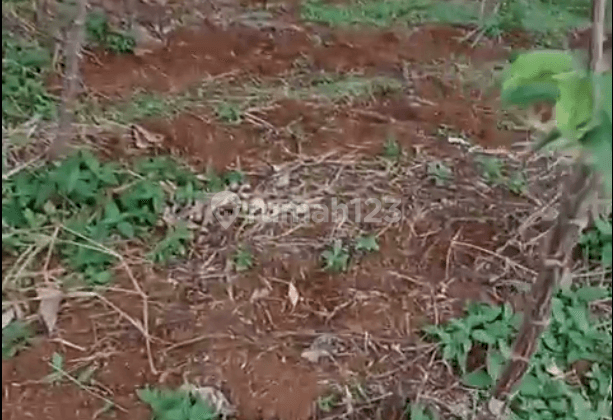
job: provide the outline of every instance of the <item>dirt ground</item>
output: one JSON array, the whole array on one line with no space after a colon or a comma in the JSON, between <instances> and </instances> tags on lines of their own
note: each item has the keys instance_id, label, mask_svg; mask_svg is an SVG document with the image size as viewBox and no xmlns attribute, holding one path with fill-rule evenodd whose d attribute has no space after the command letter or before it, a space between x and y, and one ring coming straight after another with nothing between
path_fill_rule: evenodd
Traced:
<instances>
[{"instance_id":1,"label":"dirt ground","mask_svg":"<svg viewBox=\"0 0 613 420\"><path fill-rule=\"evenodd\" d=\"M187 260L164 270L145 263L137 251L125 249L134 277L146 293L151 350L132 320L141 320L144 304L124 267L117 267L114 285L104 295L116 309L98 299L67 299L62 306L56 333L2 364L3 412L6 419L77 420L94 418L147 419L150 414L134 393L146 384L180 385L184 380L221 389L244 420L296 420L344 418L401 419L406 397L461 402L465 397L448 367L434 358L434 346L420 341L416 331L427 322L440 322L459 313L467 300L499 302L511 299L508 284L495 278L524 280L532 275L532 261L522 261L509 245L514 232L534 204L535 196L519 197L478 184L473 156L446 138L453 135L465 138L486 149L512 152L514 144L528 140L528 132L505 128L495 92L475 85L468 89L457 73L431 72L430 68L453 68L461 63L486 67L507 57L511 44L486 41L477 48L462 40L467 29L431 26L400 30L349 31L303 25L295 16L296 5L289 1L268 6L275 18L261 29L242 19L248 5L205 3L192 17L196 24L169 34L165 42L142 54L118 56L96 51L86 56L83 77L88 93L103 102L125 98L140 90L173 95L210 78L231 78L234 83L281 78L294 71L348 73L396 78L404 89L335 104L286 99L252 112L254 118L237 125L220 124L208 107L193 109L168 118L151 118L142 122L144 128L163 137L162 149L178 154L198 167L209 164L221 169L239 166L251 176L254 190L264 191L284 173L298 192L301 182L326 179L334 194L393 192L402 198L402 222L390 224L285 226L213 228L202 234ZM346 238L359 231L379 234L380 252L364 256L343 275L323 272L319 256L327 237ZM52 386L41 382L53 351L64 353L68 368L96 364L95 382L101 394L93 395L70 383ZM390 178L384 163L373 159L392 135L414 160ZM242 274L228 273L225 267L231 251L247 237L256 257L256 267ZM435 187L426 177L425 160L437 159L452 163L456 182L450 187ZM333 357L313 362L300 356L309 346L327 338ZM335 395L339 406L325 414L315 401L327 395ZM129 139L115 138L115 155L126 151ZM289 284L295 285L299 298L294 306L288 296ZM117 407L106 414L102 397L113 399ZM141 11L140 17L163 12L165 7ZM528 171L544 170L539 162L531 162ZM290 128L299 121L302 133L297 137ZM496 254L515 258L515 267ZM174 10L175 3L169 1L165 9Z\"/></svg>"}]
</instances>

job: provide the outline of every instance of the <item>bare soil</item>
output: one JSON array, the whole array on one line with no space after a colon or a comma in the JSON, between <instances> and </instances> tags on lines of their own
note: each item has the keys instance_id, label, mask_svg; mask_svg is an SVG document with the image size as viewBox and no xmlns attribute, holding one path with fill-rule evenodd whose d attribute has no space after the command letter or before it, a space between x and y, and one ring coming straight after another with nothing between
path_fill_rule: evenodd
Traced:
<instances>
[{"instance_id":1,"label":"bare soil","mask_svg":"<svg viewBox=\"0 0 613 420\"><path fill-rule=\"evenodd\" d=\"M461 40L466 30L446 27L422 27L409 31L346 31L303 26L293 18L294 5L288 3L276 29L253 29L232 21L224 29L210 19L195 27L180 29L168 37L167 44L140 56L116 56L98 51L86 57L83 78L88 91L106 100L128 97L137 90L176 95L205 79L234 72L235 79L282 77L305 61L312 71L384 75L401 79L421 101L412 101L404 91L334 105L288 99L256 112L260 124L247 121L235 126L220 123L209 108L195 108L173 117L147 120L139 124L164 138L162 148L187 158L196 165L209 164L220 170L237 166L254 173L256 189L275 177L269 164L301 168L294 171L294 179L308 179L307 168L322 168L341 190L381 185L403 197L403 222L386 226L353 226L352 230L379 233L380 251L363 257L343 275L323 272L319 255L330 238L342 231L331 223L292 229L271 228L251 237L238 230L210 229L194 249L191 259L164 270L142 263L137 254L130 259L135 275L148 296L149 328L152 335L152 370L143 337L129 319L142 320L143 302L120 267L113 288L104 294L122 313L97 299L68 299L62 308L55 336L43 340L2 365L3 414L7 419L76 420L95 418L146 419L149 414L134 392L147 384L178 385L184 380L221 389L238 410L239 420L306 420L333 416L317 408L317 397L339 393L339 412L349 411L354 392L353 418L401 419L404 398L428 395L443 401L461 397L449 368L433 358L433 346L420 341L417 331L427 322L441 322L459 313L467 300L498 302L509 300L509 288L496 286L491 280L509 268L492 253L506 244L533 202L475 184L478 178L473 159L445 138L456 133L483 147L509 149L517 141L526 141L527 132L501 129L502 116L494 94L475 88L466 90L463 81L428 69L455 65L463 60L477 66L507 57L509 48L499 45L472 48ZM50 371L48 361L55 350L64 354L69 368L92 362L99 367L94 377L99 394L94 396L71 383L53 386L39 381ZM383 182L378 174L382 169L355 170L342 159L353 159L351 166L379 154L390 135L415 159L399 177ZM228 274L224 264L235 246L246 238L255 251L256 267L242 274ZM454 168L455 182L450 187L433 187L425 172L424 156L449 162ZM300 354L325 332L336 338L335 357L312 364ZM530 278L530 260L512 270L518 279ZM288 298L288 284L295 284L301 298L294 308ZM101 412L105 397L117 404L111 414ZM298 122L303 132L298 136L290 129ZM126 152L127 144L118 143L116 153ZM446 127L452 134L440 135L439 128ZM408 80L402 66L410 68Z\"/></svg>"}]
</instances>

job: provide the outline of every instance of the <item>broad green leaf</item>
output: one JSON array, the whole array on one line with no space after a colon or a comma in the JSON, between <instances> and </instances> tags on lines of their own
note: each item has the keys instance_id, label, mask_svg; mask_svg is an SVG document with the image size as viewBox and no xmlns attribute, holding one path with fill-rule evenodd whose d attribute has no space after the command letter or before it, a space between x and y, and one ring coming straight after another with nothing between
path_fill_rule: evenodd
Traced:
<instances>
[{"instance_id":1,"label":"broad green leaf","mask_svg":"<svg viewBox=\"0 0 613 420\"><path fill-rule=\"evenodd\" d=\"M489 351L487 355L487 371L490 377L495 380L498 378L502 368L505 362L505 359L502 354L496 351Z\"/></svg>"},{"instance_id":2,"label":"broad green leaf","mask_svg":"<svg viewBox=\"0 0 613 420\"><path fill-rule=\"evenodd\" d=\"M472 332L472 338L479 342L481 342L487 344L495 344L496 340L497 339L486 332L486 331L481 329L477 329Z\"/></svg>"},{"instance_id":3,"label":"broad green leaf","mask_svg":"<svg viewBox=\"0 0 613 420\"><path fill-rule=\"evenodd\" d=\"M542 384L535 376L531 374L524 375L524 377L519 388L520 393L525 396L537 396L541 390Z\"/></svg>"},{"instance_id":4,"label":"broad green leaf","mask_svg":"<svg viewBox=\"0 0 613 420\"><path fill-rule=\"evenodd\" d=\"M465 375L464 379L464 383L469 386L480 389L486 389L492 386L494 382L488 373L485 370L481 369Z\"/></svg>"},{"instance_id":5,"label":"broad green leaf","mask_svg":"<svg viewBox=\"0 0 613 420\"><path fill-rule=\"evenodd\" d=\"M601 175L607 196L609 197L613 196L613 152L612 127L611 122L601 119L600 123L586 132L580 140L581 143L591 155L594 167L599 174Z\"/></svg>"},{"instance_id":6,"label":"broad green leaf","mask_svg":"<svg viewBox=\"0 0 613 420\"><path fill-rule=\"evenodd\" d=\"M555 76L560 92L559 98L555 106L555 114L557 127L566 137L573 138L567 133L574 133L583 125L590 121L593 115L593 91L590 77L574 72L570 72Z\"/></svg>"},{"instance_id":7,"label":"broad green leaf","mask_svg":"<svg viewBox=\"0 0 613 420\"><path fill-rule=\"evenodd\" d=\"M609 293L606 289L602 287L590 286L585 286L576 290L576 294L578 298L585 302L590 302L608 297Z\"/></svg>"},{"instance_id":8,"label":"broad green leaf","mask_svg":"<svg viewBox=\"0 0 613 420\"><path fill-rule=\"evenodd\" d=\"M575 59L571 54L565 51L553 50L537 50L524 53L518 56L508 68L505 72L505 81L503 84L503 91L507 88L509 84L516 83L519 81L532 81L563 73L569 72L573 70L575 66Z\"/></svg>"},{"instance_id":9,"label":"broad green leaf","mask_svg":"<svg viewBox=\"0 0 613 420\"><path fill-rule=\"evenodd\" d=\"M508 86L501 94L501 100L505 103L516 105L524 107L540 102L544 102L555 103L558 99L560 95L559 89L556 83L552 82L539 81L535 81L515 86Z\"/></svg>"},{"instance_id":10,"label":"broad green leaf","mask_svg":"<svg viewBox=\"0 0 613 420\"><path fill-rule=\"evenodd\" d=\"M124 236L128 238L133 238L135 234L134 226L131 223L127 222L121 222L117 224L117 230Z\"/></svg>"}]
</instances>

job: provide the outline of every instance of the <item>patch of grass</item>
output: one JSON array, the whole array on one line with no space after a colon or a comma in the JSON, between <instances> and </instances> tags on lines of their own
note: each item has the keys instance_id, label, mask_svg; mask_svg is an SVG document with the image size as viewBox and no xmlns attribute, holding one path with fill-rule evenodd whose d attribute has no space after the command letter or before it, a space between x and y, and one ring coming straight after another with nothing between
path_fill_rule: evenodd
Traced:
<instances>
[{"instance_id":1,"label":"patch of grass","mask_svg":"<svg viewBox=\"0 0 613 420\"><path fill-rule=\"evenodd\" d=\"M481 21L480 2L468 1L453 1L443 2L431 0L406 1L402 0L361 0L353 1L348 4L333 4L318 0L310 0L303 3L301 10L301 18L306 21L329 24L333 26L368 25L387 27L396 24L405 24L412 25L426 23L435 23L480 26L487 36L498 36L507 31L519 29L533 33L544 42L557 43L571 29L585 24L589 17L589 1L585 0L538 1L520 0L508 0L501 3L496 13Z\"/></svg>"},{"instance_id":2,"label":"patch of grass","mask_svg":"<svg viewBox=\"0 0 613 420\"><path fill-rule=\"evenodd\" d=\"M445 163L438 161L428 163L427 169L427 173L430 179L432 179L437 186L444 186L453 179L453 171Z\"/></svg>"},{"instance_id":3,"label":"patch of grass","mask_svg":"<svg viewBox=\"0 0 613 420\"><path fill-rule=\"evenodd\" d=\"M107 14L102 10L95 10L88 13L86 23L86 33L88 41L109 51L118 54L133 53L136 43L134 36L127 32L112 29L109 23Z\"/></svg>"},{"instance_id":4,"label":"patch of grass","mask_svg":"<svg viewBox=\"0 0 613 420\"><path fill-rule=\"evenodd\" d=\"M340 240L336 240L329 249L322 252L322 258L324 262L324 268L329 271L334 271L339 272L347 270L349 262L349 253Z\"/></svg>"},{"instance_id":5,"label":"patch of grass","mask_svg":"<svg viewBox=\"0 0 613 420\"><path fill-rule=\"evenodd\" d=\"M137 390L138 397L151 408L152 414L151 420L217 420L219 416L212 407L196 395L187 391L180 390L158 389L148 387Z\"/></svg>"},{"instance_id":6,"label":"patch of grass","mask_svg":"<svg viewBox=\"0 0 613 420\"><path fill-rule=\"evenodd\" d=\"M3 182L2 216L3 222L3 252L16 255L31 253L32 258L46 246L54 247L66 264L78 273L82 273L89 284L107 284L111 278L111 268L119 256L112 250L115 242L129 240L144 240L156 244L148 256L158 264L185 253L187 244L192 235L185 226L168 227L161 240L154 228L168 202L189 203L202 197L209 189L206 181L200 180L195 174L175 160L167 157L146 158L136 161L131 168L123 168L112 162L101 162L89 152L82 151L58 163L50 164L34 170L24 170ZM223 177L222 186L229 184L225 178L236 179L235 173ZM53 230L57 230L57 237L51 240Z\"/></svg>"},{"instance_id":7,"label":"patch of grass","mask_svg":"<svg viewBox=\"0 0 613 420\"><path fill-rule=\"evenodd\" d=\"M3 125L13 126L28 120L34 116L39 116L46 119L52 118L56 111L56 100L45 90L44 79L48 72L51 61L51 57L48 51L33 41L22 40L3 30L2 39L2 117Z\"/></svg>"},{"instance_id":8,"label":"patch of grass","mask_svg":"<svg viewBox=\"0 0 613 420\"><path fill-rule=\"evenodd\" d=\"M611 267L613 264L613 217L610 216L608 220L600 218L594 220L594 226L590 229L582 233L579 241L579 245L588 259L599 262L605 267Z\"/></svg>"},{"instance_id":9,"label":"patch of grass","mask_svg":"<svg viewBox=\"0 0 613 420\"><path fill-rule=\"evenodd\" d=\"M611 297L611 290L601 287L562 288L554 295L552 303L552 318L548 329L541 338L539 348L531 360L529 371L514 395L510 405L515 419L601 419L611 416L611 362L612 356L611 321L595 319L590 313L590 303L595 300ZM509 306L491 306L483 304L470 304L463 318L453 320L444 325L425 327L426 334L440 342L442 357L459 370L466 385L484 390L491 389L510 356L512 339L518 328L521 318L519 314L514 314ZM485 361L482 366L471 372L467 371L467 361L470 351L481 350L485 355ZM586 362L590 368L575 381L569 381L575 362Z\"/></svg>"},{"instance_id":10,"label":"patch of grass","mask_svg":"<svg viewBox=\"0 0 613 420\"><path fill-rule=\"evenodd\" d=\"M3 360L9 359L15 356L17 353L28 345L33 335L31 328L25 322L18 320L14 320L2 329L2 356Z\"/></svg>"}]
</instances>

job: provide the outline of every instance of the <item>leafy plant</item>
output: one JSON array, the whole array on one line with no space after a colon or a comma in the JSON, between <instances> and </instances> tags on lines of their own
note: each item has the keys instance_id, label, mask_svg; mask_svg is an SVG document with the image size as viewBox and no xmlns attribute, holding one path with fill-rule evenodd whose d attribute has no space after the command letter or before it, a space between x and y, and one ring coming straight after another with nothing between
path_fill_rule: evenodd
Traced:
<instances>
[{"instance_id":1,"label":"leafy plant","mask_svg":"<svg viewBox=\"0 0 613 420\"><path fill-rule=\"evenodd\" d=\"M508 188L511 192L515 194L520 195L525 193L527 189L527 182L524 175L520 172L516 172L511 176L507 179L506 184Z\"/></svg>"},{"instance_id":2,"label":"leafy plant","mask_svg":"<svg viewBox=\"0 0 613 420\"><path fill-rule=\"evenodd\" d=\"M324 267L326 270L335 271L344 271L347 269L349 260L349 254L345 248L340 240L336 240L330 249L323 251L322 256L325 264Z\"/></svg>"},{"instance_id":3,"label":"leafy plant","mask_svg":"<svg viewBox=\"0 0 613 420\"><path fill-rule=\"evenodd\" d=\"M21 350L28 345L33 334L29 325L22 321L18 320L14 320L2 329L2 356L3 360L12 358Z\"/></svg>"},{"instance_id":4,"label":"leafy plant","mask_svg":"<svg viewBox=\"0 0 613 420\"><path fill-rule=\"evenodd\" d=\"M613 248L612 219L610 216L608 220L598 218L594 220L594 226L589 230L584 232L579 239L579 245L583 250L586 257L595 261L599 261L604 267L610 267L613 263Z\"/></svg>"},{"instance_id":5,"label":"leafy plant","mask_svg":"<svg viewBox=\"0 0 613 420\"><path fill-rule=\"evenodd\" d=\"M502 182L503 178L503 164L501 160L495 157L489 156L480 156L477 160L481 168L482 175L487 183L492 185L496 185Z\"/></svg>"},{"instance_id":6,"label":"leafy plant","mask_svg":"<svg viewBox=\"0 0 613 420\"><path fill-rule=\"evenodd\" d=\"M435 185L439 186L443 186L447 184L453 177L453 173L451 169L446 165L443 162L437 161L428 163L427 170L428 176L434 181Z\"/></svg>"},{"instance_id":7,"label":"leafy plant","mask_svg":"<svg viewBox=\"0 0 613 420\"><path fill-rule=\"evenodd\" d=\"M389 137L386 141L384 145L383 152L383 156L389 159L397 159L402 155L402 150L400 146L394 137Z\"/></svg>"},{"instance_id":8,"label":"leafy plant","mask_svg":"<svg viewBox=\"0 0 613 420\"><path fill-rule=\"evenodd\" d=\"M379 250L379 245L377 241L377 237L373 235L367 235L365 236L360 236L356 241L355 249L359 251L374 252Z\"/></svg>"},{"instance_id":9,"label":"leafy plant","mask_svg":"<svg viewBox=\"0 0 613 420\"><path fill-rule=\"evenodd\" d=\"M243 247L239 247L239 248L234 255L233 259L236 270L240 272L245 271L249 269L253 266L253 257L250 251Z\"/></svg>"},{"instance_id":10,"label":"leafy plant","mask_svg":"<svg viewBox=\"0 0 613 420\"><path fill-rule=\"evenodd\" d=\"M19 124L37 115L47 119L55 116L56 104L55 99L45 90L44 79L49 69L51 58L49 52L33 42L27 42L19 39L7 32L3 31L2 42L3 57L2 62L2 118L3 124Z\"/></svg>"},{"instance_id":11,"label":"leafy plant","mask_svg":"<svg viewBox=\"0 0 613 420\"><path fill-rule=\"evenodd\" d=\"M64 366L64 357L60 353L54 352L52 355L50 364L53 371L45 377L44 381L51 384L56 384L60 382L64 375L63 372L65 371Z\"/></svg>"},{"instance_id":12,"label":"leafy plant","mask_svg":"<svg viewBox=\"0 0 613 420\"><path fill-rule=\"evenodd\" d=\"M167 230L166 235L154 248L148 256L156 263L163 263L168 261L177 256L185 255L187 249L186 244L193 239L193 234L183 222L175 227L172 227Z\"/></svg>"},{"instance_id":13,"label":"leafy plant","mask_svg":"<svg viewBox=\"0 0 613 420\"><path fill-rule=\"evenodd\" d=\"M152 412L152 420L215 420L219 418L215 410L199 397L193 393L181 390L155 389L147 387L142 389L137 390L137 394L141 401L149 405Z\"/></svg>"},{"instance_id":14,"label":"leafy plant","mask_svg":"<svg viewBox=\"0 0 613 420\"><path fill-rule=\"evenodd\" d=\"M133 170L122 170L112 162L101 162L89 152L82 151L57 163L49 164L32 171L24 170L4 182L2 206L3 223L6 228L3 232L3 251L16 254L41 241L36 230L43 230L49 227L62 226L54 248L69 266L76 271L83 274L88 283L96 285L109 283L111 277L110 267L118 260L112 245L118 240L133 240L155 235L154 228L168 200L186 204L203 196L206 189L205 184L195 174L172 159L161 157L141 159L133 165ZM150 257L157 262L163 262L173 257L184 253L191 234L184 225L169 227L151 252Z\"/></svg>"},{"instance_id":15,"label":"leafy plant","mask_svg":"<svg viewBox=\"0 0 613 420\"><path fill-rule=\"evenodd\" d=\"M86 27L86 32L88 40L103 47L109 51L120 54L125 53L133 53L136 43L134 36L124 31L113 30L110 25L106 13L102 10L95 10L87 14Z\"/></svg>"},{"instance_id":16,"label":"leafy plant","mask_svg":"<svg viewBox=\"0 0 613 420\"><path fill-rule=\"evenodd\" d=\"M558 291L552 301L552 318L549 328L542 337L537 351L531 361L529 370L511 401L510 406L516 419L550 418L581 419L589 418L594 419L605 418L611 414L611 395L610 391L612 347L610 336L611 322L600 323L590 315L589 302L611 296L611 291L605 288L584 286L580 288L566 288ZM453 320L444 325L425 327L426 334L440 342L442 356L460 370L467 385L482 389L488 389L494 384L510 354L510 343L521 319L513 313L508 305L500 307L471 303L464 318ZM564 381L577 361L586 361L592 366L579 383L574 384ZM469 355L475 348L485 352L484 364L469 373L466 368Z\"/></svg>"},{"instance_id":17,"label":"leafy plant","mask_svg":"<svg viewBox=\"0 0 613 420\"><path fill-rule=\"evenodd\" d=\"M230 124L237 125L242 122L242 112L240 108L235 104L226 102L222 102L217 106L215 110L217 118L223 122Z\"/></svg>"},{"instance_id":18,"label":"leafy plant","mask_svg":"<svg viewBox=\"0 0 613 420\"><path fill-rule=\"evenodd\" d=\"M528 52L517 57L505 72L501 96L506 103L527 107L542 101L555 103L556 128L549 133L536 147L552 146L558 149L568 148L581 149L590 154L593 167L601 174L606 192L611 197L613 188L612 127L611 94L612 79L611 72L596 75L590 74L581 68L570 53L563 51L546 50ZM594 91L598 92L598 101L594 103Z\"/></svg>"},{"instance_id":19,"label":"leafy plant","mask_svg":"<svg viewBox=\"0 0 613 420\"><path fill-rule=\"evenodd\" d=\"M439 418L428 409L421 404L417 403L410 403L405 411L407 415L407 420L436 420Z\"/></svg>"}]
</instances>

